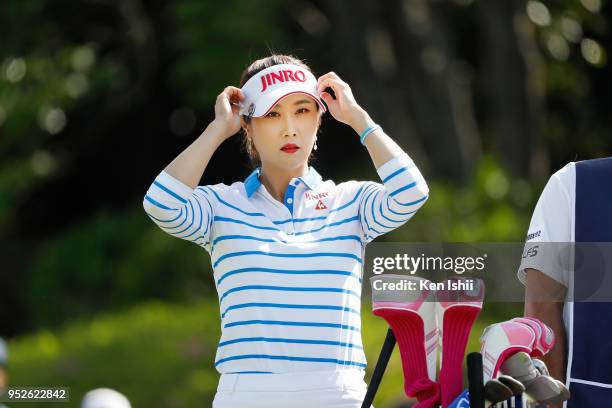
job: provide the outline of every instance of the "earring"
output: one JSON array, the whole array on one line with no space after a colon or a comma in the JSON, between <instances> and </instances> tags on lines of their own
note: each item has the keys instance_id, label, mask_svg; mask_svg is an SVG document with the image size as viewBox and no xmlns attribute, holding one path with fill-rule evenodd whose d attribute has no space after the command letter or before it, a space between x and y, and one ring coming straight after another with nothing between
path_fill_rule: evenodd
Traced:
<instances>
[{"instance_id":1,"label":"earring","mask_svg":"<svg viewBox=\"0 0 612 408\"><path fill-rule=\"evenodd\" d=\"M313 147L313 151L314 149L316 152L317 148L317 142L316 144L317 139L315 137L315 142Z\"/></svg>"}]
</instances>

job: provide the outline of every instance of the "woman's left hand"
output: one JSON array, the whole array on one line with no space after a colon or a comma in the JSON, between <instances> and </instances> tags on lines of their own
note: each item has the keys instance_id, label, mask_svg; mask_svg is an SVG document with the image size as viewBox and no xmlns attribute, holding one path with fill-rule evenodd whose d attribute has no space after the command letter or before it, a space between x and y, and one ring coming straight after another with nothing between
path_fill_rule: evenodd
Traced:
<instances>
[{"instance_id":1,"label":"woman's left hand","mask_svg":"<svg viewBox=\"0 0 612 408\"><path fill-rule=\"evenodd\" d=\"M352 93L350 86L332 71L318 78L317 88L331 115L338 121L349 125L358 133L373 123L366 112L357 103ZM331 88L335 95L335 99L327 92L322 92L327 88Z\"/></svg>"}]
</instances>

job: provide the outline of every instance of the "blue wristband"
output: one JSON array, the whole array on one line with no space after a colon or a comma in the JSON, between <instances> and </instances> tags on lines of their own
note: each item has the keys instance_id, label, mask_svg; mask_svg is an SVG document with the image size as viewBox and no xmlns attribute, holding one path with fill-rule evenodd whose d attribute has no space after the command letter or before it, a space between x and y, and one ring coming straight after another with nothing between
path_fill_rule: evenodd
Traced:
<instances>
[{"instance_id":1,"label":"blue wristband","mask_svg":"<svg viewBox=\"0 0 612 408\"><path fill-rule=\"evenodd\" d=\"M363 146L365 144L365 140L368 135L377 130L381 129L381 126L379 125L373 125L368 127L363 131L362 131L359 137L360 137L360 141Z\"/></svg>"}]
</instances>

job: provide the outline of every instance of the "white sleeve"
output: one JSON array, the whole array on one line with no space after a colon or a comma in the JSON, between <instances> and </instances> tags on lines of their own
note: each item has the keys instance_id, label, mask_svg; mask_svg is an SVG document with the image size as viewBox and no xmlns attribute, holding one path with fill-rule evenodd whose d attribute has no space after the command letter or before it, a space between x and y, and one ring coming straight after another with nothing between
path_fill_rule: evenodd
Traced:
<instances>
[{"instance_id":1,"label":"white sleeve","mask_svg":"<svg viewBox=\"0 0 612 408\"><path fill-rule=\"evenodd\" d=\"M570 254L568 250L572 240L573 197L574 190L572 181L575 169L572 162L551 176L538 201L531 220L518 273L519 280L524 284L526 275L525 270L529 268L538 270L567 287L569 283L569 269Z\"/></svg>"},{"instance_id":2,"label":"white sleeve","mask_svg":"<svg viewBox=\"0 0 612 408\"><path fill-rule=\"evenodd\" d=\"M148 190L143 201L143 207L148 216L164 231L173 236L196 243L208 250L210 241L214 215L214 201L211 194L208 190L208 186L192 189L163 170L156 178Z\"/></svg>"},{"instance_id":3,"label":"white sleeve","mask_svg":"<svg viewBox=\"0 0 612 408\"><path fill-rule=\"evenodd\" d=\"M378 236L386 233L402 225L410 219L427 200L429 191L427 184L419 170L407 153L387 161L376 170L383 183L366 182L359 199L359 217L362 233L362 242L368 243Z\"/></svg>"}]
</instances>

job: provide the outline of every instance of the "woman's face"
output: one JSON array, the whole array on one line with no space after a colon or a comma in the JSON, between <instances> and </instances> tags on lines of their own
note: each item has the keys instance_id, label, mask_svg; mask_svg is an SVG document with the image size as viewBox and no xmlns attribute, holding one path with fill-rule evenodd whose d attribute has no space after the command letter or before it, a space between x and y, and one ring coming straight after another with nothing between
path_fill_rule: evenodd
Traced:
<instances>
[{"instance_id":1,"label":"woman's face","mask_svg":"<svg viewBox=\"0 0 612 408\"><path fill-rule=\"evenodd\" d=\"M320 114L315 101L309 96L302 94L291 94L281 99L265 116L253 118L247 128L250 137L252 137L255 148L264 167L270 167L285 170L295 170L306 163L313 147L320 120Z\"/></svg>"}]
</instances>

